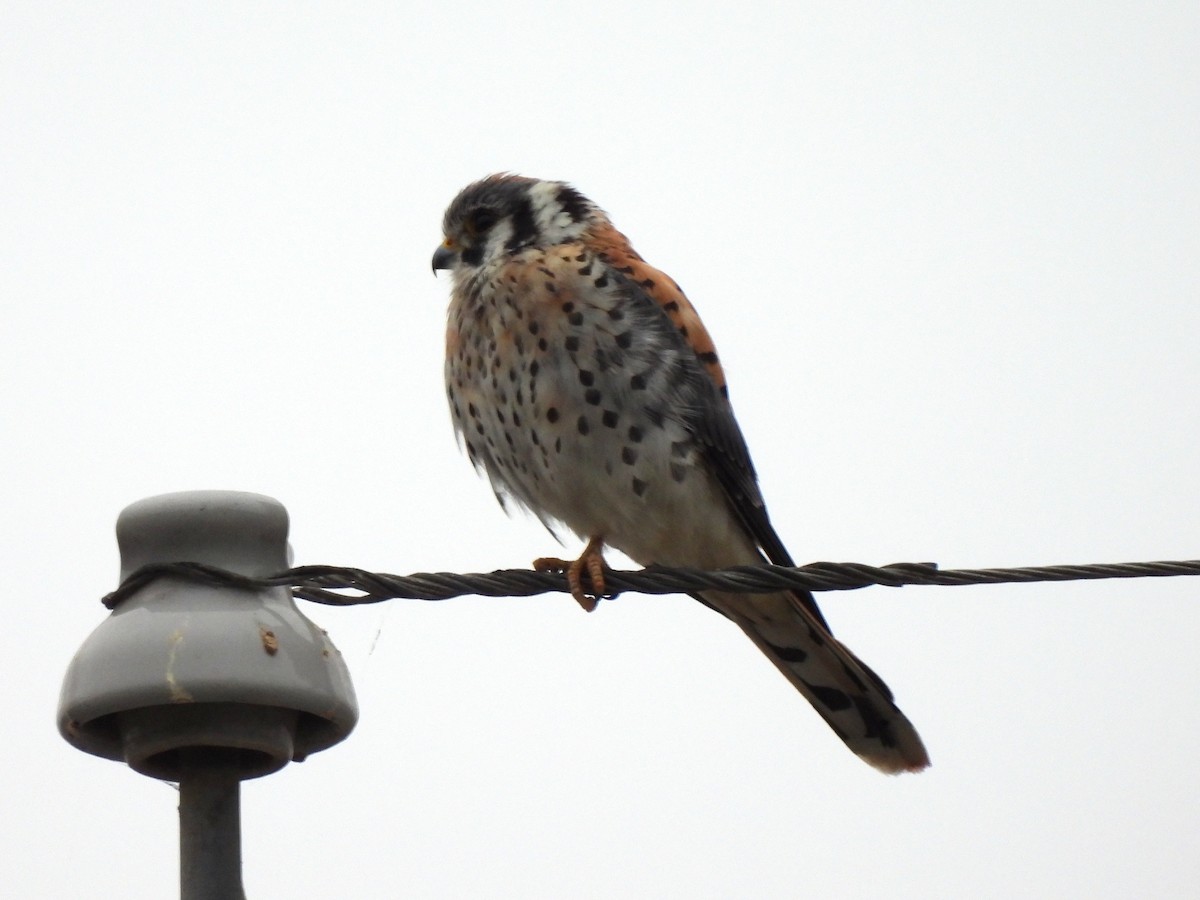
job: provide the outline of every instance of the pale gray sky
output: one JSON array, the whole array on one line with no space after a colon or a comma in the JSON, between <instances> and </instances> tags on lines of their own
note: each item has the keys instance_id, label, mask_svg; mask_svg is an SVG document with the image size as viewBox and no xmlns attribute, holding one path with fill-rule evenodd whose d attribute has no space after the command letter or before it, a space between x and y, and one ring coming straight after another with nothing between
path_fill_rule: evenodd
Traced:
<instances>
[{"instance_id":1,"label":"pale gray sky","mask_svg":"<svg viewBox=\"0 0 1200 900\"><path fill-rule=\"evenodd\" d=\"M291 510L296 560L400 572L517 567L558 548L534 520L506 517L454 446L440 380L447 283L428 271L445 205L465 183L497 169L570 180L607 210L645 256L683 284L716 338L776 526L798 560L933 561L951 567L1200 557L1200 352L1200 8L1193 3L881 4L391 4L14 4L0 10L0 250L3 518L11 639L0 664L10 711L3 768L5 881L13 896L161 898L177 889L175 795L170 788L68 747L52 726L60 682L71 655L104 614L96 599L116 585L115 517L127 503L165 491L220 487L272 494ZM689 599L626 596L588 616L564 596L305 611L332 634L356 679L362 721L348 742L243 789L246 887L252 897L1074 897L1185 896L1200 879L1199 581L1180 579L1008 587L880 589L823 596L835 631L888 680L931 751L931 771L890 780L857 761L736 628Z\"/></svg>"}]
</instances>

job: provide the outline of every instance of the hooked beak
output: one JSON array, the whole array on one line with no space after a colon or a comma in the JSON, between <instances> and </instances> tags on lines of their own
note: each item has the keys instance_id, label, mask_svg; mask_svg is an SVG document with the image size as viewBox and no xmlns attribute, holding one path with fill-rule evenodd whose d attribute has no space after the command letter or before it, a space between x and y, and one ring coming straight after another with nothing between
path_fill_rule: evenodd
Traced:
<instances>
[{"instance_id":1,"label":"hooked beak","mask_svg":"<svg viewBox=\"0 0 1200 900\"><path fill-rule=\"evenodd\" d=\"M447 241L438 247L432 258L432 269L435 274L439 270L452 269L457 259L457 252Z\"/></svg>"}]
</instances>

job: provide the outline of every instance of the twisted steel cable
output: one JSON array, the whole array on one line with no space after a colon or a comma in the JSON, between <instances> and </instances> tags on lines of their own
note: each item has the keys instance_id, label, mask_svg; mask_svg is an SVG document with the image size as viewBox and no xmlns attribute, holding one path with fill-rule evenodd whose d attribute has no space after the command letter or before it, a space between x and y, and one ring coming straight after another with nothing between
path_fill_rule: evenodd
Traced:
<instances>
[{"instance_id":1,"label":"twisted steel cable","mask_svg":"<svg viewBox=\"0 0 1200 900\"><path fill-rule=\"evenodd\" d=\"M948 586L1200 575L1200 560L945 570L932 563L900 563L877 567L854 563L819 562L794 568L768 565L737 567L712 571L654 566L636 571L605 570L606 597L629 591L647 594L690 593L710 589L741 593L759 593L789 588L823 591L851 590L869 586L941 585ZM345 567L320 565L302 566L264 577L250 577L191 561L144 566L130 575L117 589L103 598L104 605L113 610L126 598L157 578L170 577L216 585L254 590L287 586L295 597L326 605L347 606L397 599L442 600L465 595L496 597L525 597L552 592L569 592L565 574L521 569L500 570L489 573L418 573L402 576Z\"/></svg>"}]
</instances>

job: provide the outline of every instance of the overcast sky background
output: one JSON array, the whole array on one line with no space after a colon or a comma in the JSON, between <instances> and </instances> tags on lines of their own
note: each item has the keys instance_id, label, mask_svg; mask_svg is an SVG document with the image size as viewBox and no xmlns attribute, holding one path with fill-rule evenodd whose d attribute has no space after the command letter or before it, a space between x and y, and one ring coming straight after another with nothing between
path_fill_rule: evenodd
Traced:
<instances>
[{"instance_id":1,"label":"overcast sky background","mask_svg":"<svg viewBox=\"0 0 1200 900\"><path fill-rule=\"evenodd\" d=\"M288 506L296 560L398 572L514 568L559 548L535 520L505 516L455 447L440 380L448 279L429 274L443 208L464 184L497 169L570 180L606 209L643 255L681 282L715 336L776 526L798 560L925 561L960 567L1200 558L1200 53L1200 7L1193 3L757 4L332 4L7 3L0 9L0 451L10 640L0 662L9 715L0 777L5 881L12 896L162 898L177 890L176 794L167 786L70 748L53 728L58 691L70 657L105 614L97 599L117 584L114 520L124 505L157 493L210 487L265 492ZM333 610L301 604L342 649L358 690L362 721L346 743L243 788L244 877L251 897L1167 897L1192 893L1200 876L1200 581L1148 580L1053 585L885 589L823 595L836 633L888 680L929 747L934 767L922 776L882 777L855 758L734 626L687 598L626 596L588 616L563 595Z\"/></svg>"}]
</instances>

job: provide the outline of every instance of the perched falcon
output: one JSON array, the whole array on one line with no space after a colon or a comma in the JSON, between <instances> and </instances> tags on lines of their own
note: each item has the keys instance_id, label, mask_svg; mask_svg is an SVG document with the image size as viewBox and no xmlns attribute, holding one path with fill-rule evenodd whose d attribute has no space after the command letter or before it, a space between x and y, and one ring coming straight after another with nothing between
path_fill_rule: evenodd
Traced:
<instances>
[{"instance_id":1,"label":"perched falcon","mask_svg":"<svg viewBox=\"0 0 1200 900\"><path fill-rule=\"evenodd\" d=\"M640 257L603 211L567 183L500 174L469 185L452 201L443 218L444 240L433 256L433 268L450 270L453 284L448 316L445 377L453 421L473 464L486 472L501 503L510 497L550 526L560 522L588 542L577 561L539 560L534 566L566 568L575 598L590 611L596 601L582 589L585 571L593 593L603 592L603 547L611 545L639 563L709 569L769 562L790 567L794 562L770 524L751 460L728 398L725 377L710 336L677 284ZM930 763L921 740L881 679L835 638L809 592L796 591L751 595L704 591L696 598L736 623L804 696L852 751L883 772L919 771Z\"/></svg>"}]
</instances>

